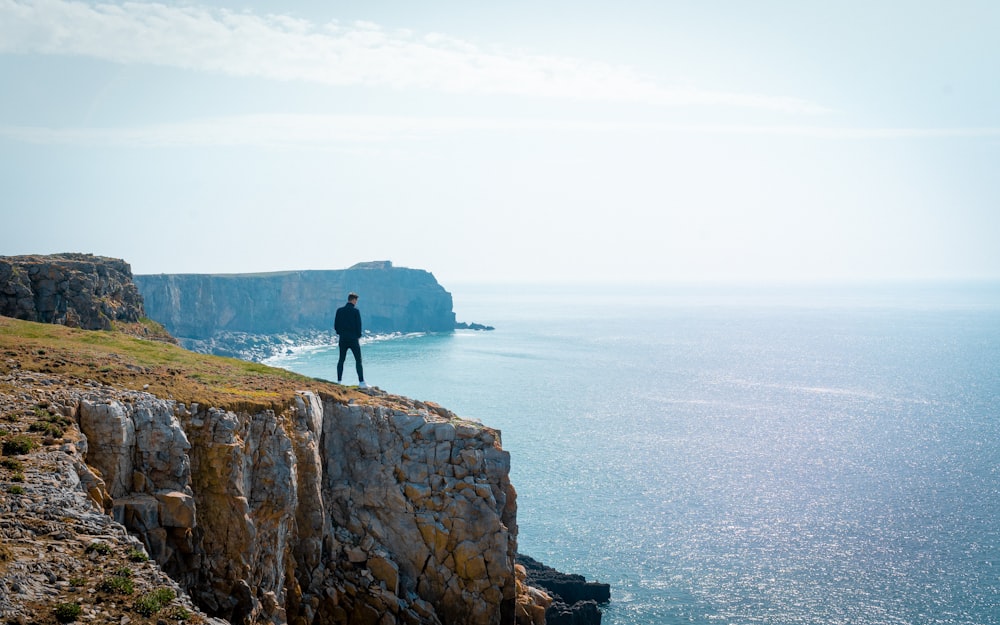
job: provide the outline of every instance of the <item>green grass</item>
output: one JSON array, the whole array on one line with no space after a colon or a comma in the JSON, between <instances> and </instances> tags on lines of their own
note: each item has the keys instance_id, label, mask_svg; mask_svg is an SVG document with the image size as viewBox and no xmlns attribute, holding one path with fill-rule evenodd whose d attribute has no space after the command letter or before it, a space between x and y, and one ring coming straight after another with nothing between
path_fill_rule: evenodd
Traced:
<instances>
[{"instance_id":1,"label":"green grass","mask_svg":"<svg viewBox=\"0 0 1000 625\"><path fill-rule=\"evenodd\" d=\"M196 353L163 341L143 339L116 331L88 331L51 324L42 324L0 317L0 352L15 357L19 367L25 370L57 374L83 382L92 379L105 384L136 390L147 390L157 396L226 409L282 409L292 403L296 391L305 388L341 397L347 391L331 383L258 363ZM5 372L4 360L0 360L0 374Z\"/></svg>"},{"instance_id":2,"label":"green grass","mask_svg":"<svg viewBox=\"0 0 1000 625\"><path fill-rule=\"evenodd\" d=\"M23 463L17 459L13 458L3 458L0 462L0 466L11 471L15 472L19 472L23 471L24 467Z\"/></svg>"},{"instance_id":3,"label":"green grass","mask_svg":"<svg viewBox=\"0 0 1000 625\"><path fill-rule=\"evenodd\" d=\"M85 553L97 553L101 555L109 555L113 552L111 546L103 542L96 541L90 543L85 549Z\"/></svg>"},{"instance_id":4,"label":"green grass","mask_svg":"<svg viewBox=\"0 0 1000 625\"><path fill-rule=\"evenodd\" d=\"M110 593L121 594L132 594L134 591L134 581L129 577L124 577L117 575L105 578L97 584L97 590Z\"/></svg>"},{"instance_id":5,"label":"green grass","mask_svg":"<svg viewBox=\"0 0 1000 625\"><path fill-rule=\"evenodd\" d=\"M144 551L137 549L131 549L127 555L128 559L133 562L139 562L139 563L148 561L149 559L148 555Z\"/></svg>"},{"instance_id":6,"label":"green grass","mask_svg":"<svg viewBox=\"0 0 1000 625\"><path fill-rule=\"evenodd\" d=\"M35 442L29 437L25 435L17 435L3 441L2 446L2 453L7 456L16 455L22 455L30 453L35 447Z\"/></svg>"},{"instance_id":7,"label":"green grass","mask_svg":"<svg viewBox=\"0 0 1000 625\"><path fill-rule=\"evenodd\" d=\"M180 621L185 621L191 618L191 613L185 608L181 606L177 606L170 611L167 615L167 617Z\"/></svg>"},{"instance_id":8,"label":"green grass","mask_svg":"<svg viewBox=\"0 0 1000 625\"><path fill-rule=\"evenodd\" d=\"M37 421L29 426L29 431L42 433L56 439L62 438L64 434L64 430L58 424L47 421Z\"/></svg>"},{"instance_id":9,"label":"green grass","mask_svg":"<svg viewBox=\"0 0 1000 625\"><path fill-rule=\"evenodd\" d=\"M168 588L161 588L144 595L135 602L133 609L138 613L144 616L151 616L157 613L169 604L176 597L175 592Z\"/></svg>"},{"instance_id":10,"label":"green grass","mask_svg":"<svg viewBox=\"0 0 1000 625\"><path fill-rule=\"evenodd\" d=\"M54 613L57 620L61 623L66 623L75 621L82 613L82 609L80 605L76 603L60 603L55 606Z\"/></svg>"}]
</instances>

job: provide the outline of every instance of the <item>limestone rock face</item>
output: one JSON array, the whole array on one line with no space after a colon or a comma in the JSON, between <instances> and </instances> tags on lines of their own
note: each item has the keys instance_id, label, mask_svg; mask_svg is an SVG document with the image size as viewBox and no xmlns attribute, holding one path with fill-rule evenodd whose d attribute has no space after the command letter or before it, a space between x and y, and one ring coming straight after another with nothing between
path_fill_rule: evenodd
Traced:
<instances>
[{"instance_id":1,"label":"limestone rock face","mask_svg":"<svg viewBox=\"0 0 1000 625\"><path fill-rule=\"evenodd\" d=\"M330 464L324 482L330 505L329 514L335 525L389 553L399 570L387 573L394 584L398 582L396 596L414 594L431 603L444 623L478 624L512 622L516 587L513 570L516 551L515 493L509 482L509 455L499 447L498 432L472 424L380 407L345 405L328 402L324 411L323 457L341 461ZM374 561L377 569L382 568L377 557Z\"/></svg>"},{"instance_id":2,"label":"limestone rock face","mask_svg":"<svg viewBox=\"0 0 1000 625\"><path fill-rule=\"evenodd\" d=\"M287 410L240 413L158 399L143 393L84 399L77 408L88 468L81 469L83 488L143 542L152 557L183 587L206 613L236 623L263 623L304 625L357 624L507 625L515 622L516 495L508 477L510 463L497 431L458 418L444 410L396 397L383 402L373 390L370 403L356 404L303 391Z\"/></svg>"},{"instance_id":3,"label":"limestone rock face","mask_svg":"<svg viewBox=\"0 0 1000 625\"><path fill-rule=\"evenodd\" d=\"M92 330L110 330L114 321L135 322L145 316L142 299L133 281L130 266L122 260L83 254L58 254L43 256L0 256L0 315L37 322L52 323Z\"/></svg>"},{"instance_id":4,"label":"limestone rock face","mask_svg":"<svg viewBox=\"0 0 1000 625\"><path fill-rule=\"evenodd\" d=\"M183 555L194 552L193 530L196 526L196 506L191 484L191 468L188 453L191 446L176 416L174 402L141 396L126 402L113 398L90 398L81 401L78 410L80 430L87 438L86 463L100 473L103 484L88 489L95 501L112 512L115 519L141 538L148 552L168 574L182 575L191 563Z\"/></svg>"},{"instance_id":5,"label":"limestone rock face","mask_svg":"<svg viewBox=\"0 0 1000 625\"><path fill-rule=\"evenodd\" d=\"M189 349L232 355L233 347L226 344L254 337L316 331L332 331L336 308L345 304L348 293L353 290L361 295L359 306L365 330L375 333L452 331L455 327L452 297L429 272L393 266L389 261L358 264L346 270L321 270L250 274L178 274L136 275L134 280L143 297L148 316L162 324Z\"/></svg>"}]
</instances>

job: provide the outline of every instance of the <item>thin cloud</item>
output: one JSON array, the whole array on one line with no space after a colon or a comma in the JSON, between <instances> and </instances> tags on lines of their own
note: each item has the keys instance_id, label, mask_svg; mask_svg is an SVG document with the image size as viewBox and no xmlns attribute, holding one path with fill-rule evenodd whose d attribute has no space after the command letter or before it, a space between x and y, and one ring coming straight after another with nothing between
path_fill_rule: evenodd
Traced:
<instances>
[{"instance_id":1,"label":"thin cloud","mask_svg":"<svg viewBox=\"0 0 1000 625\"><path fill-rule=\"evenodd\" d=\"M299 81L338 86L374 86L401 89L423 89L460 94L501 94L538 97L645 103L674 106L720 106L808 114L830 112L824 107L800 98L669 87L625 67L578 59L484 49L473 43L441 34L418 34L404 30L387 30L369 22L317 24L288 16L241 13L196 6L171 6L159 3L94 4L64 0L0 0L0 53L83 56L121 64L144 64L285 81Z\"/></svg>"},{"instance_id":2,"label":"thin cloud","mask_svg":"<svg viewBox=\"0 0 1000 625\"><path fill-rule=\"evenodd\" d=\"M533 119L328 115L260 114L201 119L183 122L130 127L53 128L26 126L0 126L0 138L26 143L155 148L231 146L282 148L354 149L360 146L392 145L399 147L447 135L474 133L530 133L706 135L797 137L825 140L920 140L1000 138L1000 127L955 128L877 128L801 126L775 126L677 125L637 122L605 122Z\"/></svg>"},{"instance_id":3,"label":"thin cloud","mask_svg":"<svg viewBox=\"0 0 1000 625\"><path fill-rule=\"evenodd\" d=\"M911 127L887 128L801 126L701 126L692 128L687 131L708 134L731 134L810 137L824 139L920 139L979 138L993 138L1000 137L1000 127L966 127L922 128Z\"/></svg>"}]
</instances>

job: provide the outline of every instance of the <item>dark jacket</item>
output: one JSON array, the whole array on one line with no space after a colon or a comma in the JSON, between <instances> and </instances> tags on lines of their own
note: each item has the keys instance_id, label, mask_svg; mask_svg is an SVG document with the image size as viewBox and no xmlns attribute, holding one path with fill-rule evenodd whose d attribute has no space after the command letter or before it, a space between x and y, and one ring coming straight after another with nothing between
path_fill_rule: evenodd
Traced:
<instances>
[{"instance_id":1,"label":"dark jacket","mask_svg":"<svg viewBox=\"0 0 1000 625\"><path fill-rule=\"evenodd\" d=\"M358 311L353 303L348 302L345 306L338 308L336 312L334 327L336 333L343 339L359 339L362 335L362 324L360 312Z\"/></svg>"}]
</instances>

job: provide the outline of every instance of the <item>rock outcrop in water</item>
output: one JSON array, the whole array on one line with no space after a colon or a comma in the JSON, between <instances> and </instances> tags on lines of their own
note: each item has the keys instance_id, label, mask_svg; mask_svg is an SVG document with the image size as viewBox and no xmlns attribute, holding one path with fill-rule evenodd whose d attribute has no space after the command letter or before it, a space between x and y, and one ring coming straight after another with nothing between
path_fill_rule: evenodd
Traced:
<instances>
[{"instance_id":1,"label":"rock outcrop in water","mask_svg":"<svg viewBox=\"0 0 1000 625\"><path fill-rule=\"evenodd\" d=\"M607 583L589 582L581 575L562 573L522 554L517 555L517 566L524 570L524 580L527 587L545 589L551 600L545 607L546 625L600 625L602 616L598 605L610 602L610 587Z\"/></svg>"},{"instance_id":2,"label":"rock outcrop in water","mask_svg":"<svg viewBox=\"0 0 1000 625\"><path fill-rule=\"evenodd\" d=\"M143 297L148 316L162 324L187 347L196 351L261 359L279 349L283 344L268 339L277 335L299 337L317 333L331 333L336 309L344 304L350 291L360 293L359 309L362 313L365 330L374 333L449 332L456 328L452 297L428 271L397 267L386 261L359 263L346 270L322 270L248 274L178 274L136 275L135 281Z\"/></svg>"}]
</instances>

